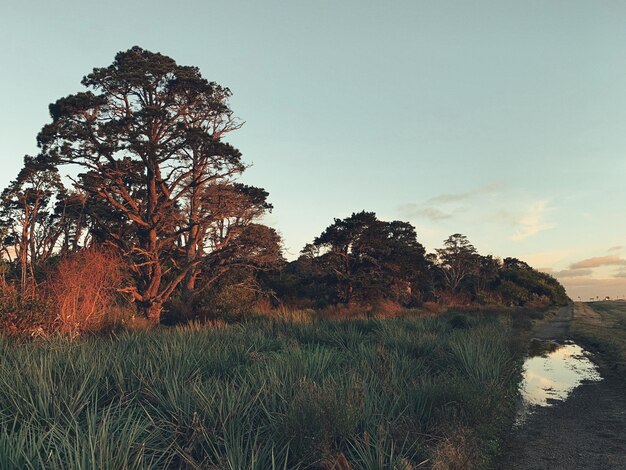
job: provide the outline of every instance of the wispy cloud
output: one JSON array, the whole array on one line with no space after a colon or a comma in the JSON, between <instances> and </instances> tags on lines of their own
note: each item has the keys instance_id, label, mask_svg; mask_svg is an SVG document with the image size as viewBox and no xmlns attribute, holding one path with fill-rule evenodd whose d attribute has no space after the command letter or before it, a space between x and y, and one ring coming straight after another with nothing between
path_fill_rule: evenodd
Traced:
<instances>
[{"instance_id":1,"label":"wispy cloud","mask_svg":"<svg viewBox=\"0 0 626 470\"><path fill-rule=\"evenodd\" d=\"M398 208L401 215L406 218L412 218L416 217L425 218L435 221L439 221L452 218L455 214L465 212L467 208L458 207L457 203L483 195L494 193L501 185L494 183L467 191L458 193L447 193L436 196L429 199L425 202L420 204L412 203L403 204Z\"/></svg>"},{"instance_id":2,"label":"wispy cloud","mask_svg":"<svg viewBox=\"0 0 626 470\"><path fill-rule=\"evenodd\" d=\"M595 268L603 266L620 265L626 265L626 261L618 256L612 255L610 256L594 257L582 260L578 262L574 263L570 265L570 269Z\"/></svg>"},{"instance_id":3,"label":"wispy cloud","mask_svg":"<svg viewBox=\"0 0 626 470\"><path fill-rule=\"evenodd\" d=\"M440 220L447 219L452 217L452 215L444 212L436 208L422 208L424 209L417 210L414 214L428 218L432 220Z\"/></svg>"},{"instance_id":4,"label":"wispy cloud","mask_svg":"<svg viewBox=\"0 0 626 470\"><path fill-rule=\"evenodd\" d=\"M544 220L546 215L554 209L548 207L547 201L537 201L528 206L517 221L518 231L510 238L515 241L519 241L534 235L542 231L553 228L557 225L555 224Z\"/></svg>"},{"instance_id":5,"label":"wispy cloud","mask_svg":"<svg viewBox=\"0 0 626 470\"><path fill-rule=\"evenodd\" d=\"M399 207L402 216L406 218L421 217L427 218L431 220L436 221L450 218L452 215L434 207L422 207L416 204L404 204Z\"/></svg>"},{"instance_id":6,"label":"wispy cloud","mask_svg":"<svg viewBox=\"0 0 626 470\"><path fill-rule=\"evenodd\" d=\"M465 192L455 193L448 193L433 197L426 202L426 204L445 204L455 202L463 201L477 196L494 193L499 189L501 185L497 183L493 183L488 185L482 186Z\"/></svg>"},{"instance_id":7,"label":"wispy cloud","mask_svg":"<svg viewBox=\"0 0 626 470\"><path fill-rule=\"evenodd\" d=\"M552 273L552 275L558 278L584 277L592 275L592 269L565 269L567 270L557 271Z\"/></svg>"},{"instance_id":8,"label":"wispy cloud","mask_svg":"<svg viewBox=\"0 0 626 470\"><path fill-rule=\"evenodd\" d=\"M610 248L607 251L611 253L612 252L621 252L623 250L623 246L614 246Z\"/></svg>"}]
</instances>

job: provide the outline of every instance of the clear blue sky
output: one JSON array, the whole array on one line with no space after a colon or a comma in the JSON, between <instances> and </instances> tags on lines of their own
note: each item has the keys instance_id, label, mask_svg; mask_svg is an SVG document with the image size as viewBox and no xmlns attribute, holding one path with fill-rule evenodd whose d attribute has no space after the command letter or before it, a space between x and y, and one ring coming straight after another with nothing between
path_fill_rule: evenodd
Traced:
<instances>
[{"instance_id":1,"label":"clear blue sky","mask_svg":"<svg viewBox=\"0 0 626 470\"><path fill-rule=\"evenodd\" d=\"M253 165L244 181L267 188L276 211L266 220L282 232L290 258L336 218L364 209L374 211L383 219L408 220L417 227L419 239L431 251L450 234L465 233L482 254L517 257L557 275L572 296L626 296L626 223L622 212L626 196L626 3L617 1L350 1L104 1L5 1L0 8L0 103L0 186L4 187L18 172L23 154L36 152L35 135L48 120L47 104L80 89L80 79L94 67L110 65L116 52L136 45L171 56L181 64L199 66L204 76L232 89L232 108L247 124L230 139Z\"/></svg>"}]
</instances>

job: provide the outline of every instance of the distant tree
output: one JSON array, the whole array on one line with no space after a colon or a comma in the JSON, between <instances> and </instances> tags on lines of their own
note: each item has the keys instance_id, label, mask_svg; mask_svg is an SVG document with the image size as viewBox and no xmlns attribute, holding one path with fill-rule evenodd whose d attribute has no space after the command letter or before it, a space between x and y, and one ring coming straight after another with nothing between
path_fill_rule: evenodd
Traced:
<instances>
[{"instance_id":1,"label":"distant tree","mask_svg":"<svg viewBox=\"0 0 626 470\"><path fill-rule=\"evenodd\" d=\"M387 287L396 300L406 299L409 304L411 299L418 299L420 291L425 289L429 281L429 274L430 264L425 255L425 249L422 244L418 242L415 227L409 223L400 221L393 221L385 224L384 237L380 238L381 245L386 248L382 251L382 264Z\"/></svg>"},{"instance_id":2,"label":"distant tree","mask_svg":"<svg viewBox=\"0 0 626 470\"><path fill-rule=\"evenodd\" d=\"M52 123L44 127L38 138L43 154L56 164L75 164L86 170L77 181L77 189L87 194L90 204L89 216L96 236L115 246L128 262L135 282L125 288L149 319L158 323L165 302L181 284L192 290L208 257L221 258L215 253L223 250L241 234L245 226L271 207L265 202L266 192L254 188L235 185L233 179L245 170L239 151L222 140L225 135L241 126L228 106L230 90L203 78L196 67L181 66L169 57L135 47L117 54L112 66L95 69L81 81L90 90L62 98L50 106Z\"/></svg>"},{"instance_id":3,"label":"distant tree","mask_svg":"<svg viewBox=\"0 0 626 470\"><path fill-rule=\"evenodd\" d=\"M492 291L496 286L501 265L501 261L490 255L485 256L477 255L477 269L474 276L474 287L475 293L479 295L484 292Z\"/></svg>"},{"instance_id":4,"label":"distant tree","mask_svg":"<svg viewBox=\"0 0 626 470\"><path fill-rule=\"evenodd\" d=\"M303 251L304 256L315 259L322 270L334 275L326 277L335 281L338 301L348 304L356 300L373 301L382 298L393 298L397 300L403 297L415 296L424 277L427 264L424 247L417 241L414 226L401 221L385 222L378 219L374 213L362 211L344 219L337 219L314 240L313 244L307 245Z\"/></svg>"},{"instance_id":5,"label":"distant tree","mask_svg":"<svg viewBox=\"0 0 626 470\"><path fill-rule=\"evenodd\" d=\"M24 294L35 278L35 265L48 259L54 251L58 239L61 233L56 222L54 211L54 195L63 190L59 175L55 168L31 156L25 156L24 165L17 177L3 192L1 198L0 223L4 237L5 252L11 259L11 252L19 263L21 289Z\"/></svg>"},{"instance_id":6,"label":"distant tree","mask_svg":"<svg viewBox=\"0 0 626 470\"><path fill-rule=\"evenodd\" d=\"M438 260L442 273L445 286L453 292L458 292L462 281L474 274L477 273L479 262L477 251L474 246L470 243L466 236L458 233L450 236L444 241L444 247L436 250Z\"/></svg>"},{"instance_id":7,"label":"distant tree","mask_svg":"<svg viewBox=\"0 0 626 470\"><path fill-rule=\"evenodd\" d=\"M326 228L313 242L313 246L325 252L324 259L325 264L334 272L337 281L339 300L347 304L353 301L354 288L359 274L363 275L363 264L369 261L369 265L375 265L375 258L369 254L377 248L371 243L375 232L381 229L381 222L377 220L374 213L363 211L359 213L354 213L346 219L335 219L333 224ZM374 277L370 277L370 282L374 282Z\"/></svg>"},{"instance_id":8,"label":"distant tree","mask_svg":"<svg viewBox=\"0 0 626 470\"><path fill-rule=\"evenodd\" d=\"M534 269L525 262L513 257L508 257L503 259L502 266L503 269L511 269L519 271L531 271Z\"/></svg>"},{"instance_id":9,"label":"distant tree","mask_svg":"<svg viewBox=\"0 0 626 470\"><path fill-rule=\"evenodd\" d=\"M320 255L320 249L309 243L302 249L299 259L286 263L283 268L276 272L270 273L266 280L268 284L280 302L299 308L321 308L337 302L337 293L336 274Z\"/></svg>"},{"instance_id":10,"label":"distant tree","mask_svg":"<svg viewBox=\"0 0 626 470\"><path fill-rule=\"evenodd\" d=\"M516 258L505 258L499 273L502 283L499 289L508 303L516 305L523 305L529 301L545 299L546 302L557 305L563 305L567 303L569 299L564 288L556 279L549 275L538 271L534 269L526 263Z\"/></svg>"}]
</instances>

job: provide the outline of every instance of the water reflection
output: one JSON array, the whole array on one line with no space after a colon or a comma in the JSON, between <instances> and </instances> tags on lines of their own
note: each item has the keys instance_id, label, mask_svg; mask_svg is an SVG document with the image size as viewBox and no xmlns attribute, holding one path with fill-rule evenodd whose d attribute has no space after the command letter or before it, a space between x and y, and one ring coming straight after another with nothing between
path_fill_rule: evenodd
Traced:
<instances>
[{"instance_id":1,"label":"water reflection","mask_svg":"<svg viewBox=\"0 0 626 470\"><path fill-rule=\"evenodd\" d=\"M565 400L571 391L585 381L599 381L601 377L595 365L589 358L589 353L575 343L570 342L556 347L552 343L548 344L541 355L527 358L524 365L524 378L522 385L523 408L518 417L518 424L523 423L534 406L548 406L557 401Z\"/></svg>"}]
</instances>

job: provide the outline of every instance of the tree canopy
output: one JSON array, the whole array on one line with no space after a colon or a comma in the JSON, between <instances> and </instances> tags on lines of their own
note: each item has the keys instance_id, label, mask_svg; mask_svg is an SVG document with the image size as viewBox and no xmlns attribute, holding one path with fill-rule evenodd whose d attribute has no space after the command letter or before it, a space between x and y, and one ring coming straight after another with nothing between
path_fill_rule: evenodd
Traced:
<instances>
[{"instance_id":1,"label":"tree canopy","mask_svg":"<svg viewBox=\"0 0 626 470\"><path fill-rule=\"evenodd\" d=\"M327 293L321 296L345 304L364 302L370 303L385 299L391 299L407 304L420 297L420 291L425 278L428 263L425 257L425 249L417 240L415 229L410 223L397 221L387 222L379 220L373 212L361 211L343 219L337 219L309 244L303 249L301 258L297 261L309 274L316 284L326 286Z\"/></svg>"},{"instance_id":2,"label":"tree canopy","mask_svg":"<svg viewBox=\"0 0 626 470\"><path fill-rule=\"evenodd\" d=\"M242 233L245 227L271 208L264 190L235 183L235 178L246 170L240 152L222 139L241 126L228 105L230 90L203 78L197 67L181 66L169 57L133 46L130 50L118 53L110 66L95 69L81 81L88 90L62 98L50 105L51 123L43 128L38 138L44 156L55 165L72 164L84 169L74 184L92 200L90 215L102 239L116 247L130 263L134 282L125 289L153 321L158 322L164 303L181 284L190 292L206 267L227 264L221 255ZM204 280L211 281L219 270Z\"/></svg>"}]
</instances>

